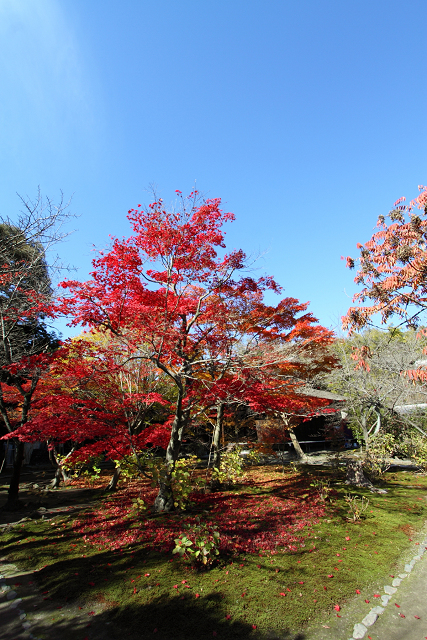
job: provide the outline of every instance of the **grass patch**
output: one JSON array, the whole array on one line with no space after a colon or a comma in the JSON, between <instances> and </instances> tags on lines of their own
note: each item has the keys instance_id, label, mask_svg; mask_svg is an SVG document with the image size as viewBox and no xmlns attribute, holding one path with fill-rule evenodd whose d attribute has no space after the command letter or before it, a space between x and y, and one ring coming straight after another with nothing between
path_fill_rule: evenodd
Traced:
<instances>
[{"instance_id":1,"label":"grass patch","mask_svg":"<svg viewBox=\"0 0 427 640\"><path fill-rule=\"evenodd\" d=\"M340 477L329 469L307 467L295 472L258 467L249 471L246 484L232 491L195 496L195 503L188 513L159 516L147 512L140 516L129 516L131 500L136 495L151 495L149 487L143 483L133 483L121 489L114 497L105 497L79 517L59 516L49 521L20 523L2 536L4 552L11 561L26 569L37 569L37 580L46 597L58 603L76 602L109 623L109 637L165 638L180 640L212 638L260 638L272 633L295 633L333 611L360 591L361 610L369 610L385 576L393 572L401 554L415 543L413 537L427 518L427 477L405 472L387 475L387 494L379 495L363 490L351 490L352 494L366 497L370 500L365 519L355 523L347 521L348 507L345 497L349 490ZM199 571L171 554L174 539L183 528L183 522L192 522L197 516L217 524L221 535L221 553L219 563L208 571ZM314 478L332 482L331 500L323 503L313 485Z\"/></svg>"}]
</instances>

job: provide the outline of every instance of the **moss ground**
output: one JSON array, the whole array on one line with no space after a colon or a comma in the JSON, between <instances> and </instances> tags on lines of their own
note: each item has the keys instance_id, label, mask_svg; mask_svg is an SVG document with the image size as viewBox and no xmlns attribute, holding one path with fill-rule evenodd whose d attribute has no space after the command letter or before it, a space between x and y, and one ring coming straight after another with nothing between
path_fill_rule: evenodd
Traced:
<instances>
[{"instance_id":1,"label":"moss ground","mask_svg":"<svg viewBox=\"0 0 427 640\"><path fill-rule=\"evenodd\" d=\"M128 495L135 487L124 486L113 498L107 497L90 506L83 517L61 515L50 520L19 523L2 535L3 554L24 569L37 569L35 579L48 600L61 606L72 602L108 623L109 637L173 639L243 638L304 637L304 627L323 621L325 615L340 615L338 608L354 597L360 598L361 612L370 610L385 576L392 575L402 554L416 545L416 535L427 518L427 477L407 472L388 474L385 486L387 494L373 494L364 490L351 490L353 494L367 497L370 502L364 519L354 523L348 521L348 506L344 498L349 490L340 477L329 469L308 467L296 471L257 467L248 474L248 482L232 491L206 496L187 513L160 517L149 513L123 517ZM215 523L226 541L217 564L206 571L201 571L171 554L170 541L195 514ZM311 485L315 479L329 480L333 488L330 501L322 502ZM134 535L151 530L150 535Z\"/></svg>"}]
</instances>

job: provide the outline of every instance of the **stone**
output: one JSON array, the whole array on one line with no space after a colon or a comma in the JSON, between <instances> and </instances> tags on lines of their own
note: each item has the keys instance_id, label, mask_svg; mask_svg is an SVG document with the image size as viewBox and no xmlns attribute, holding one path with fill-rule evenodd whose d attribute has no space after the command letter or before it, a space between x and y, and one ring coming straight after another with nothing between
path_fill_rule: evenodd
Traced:
<instances>
[{"instance_id":1,"label":"stone","mask_svg":"<svg viewBox=\"0 0 427 640\"><path fill-rule=\"evenodd\" d=\"M375 613L371 610L364 618L362 621L362 625L365 625L365 627L369 627L373 625L376 621L379 615Z\"/></svg>"},{"instance_id":2,"label":"stone","mask_svg":"<svg viewBox=\"0 0 427 640\"><path fill-rule=\"evenodd\" d=\"M399 574L399 576L402 580L403 579L407 577L407 574L406 573L403 573Z\"/></svg>"},{"instance_id":3,"label":"stone","mask_svg":"<svg viewBox=\"0 0 427 640\"><path fill-rule=\"evenodd\" d=\"M17 569L16 565L12 564L6 564L1 566L2 571L7 573L9 574L12 572L17 571ZM3 575L2 576L3 579L7 576Z\"/></svg>"},{"instance_id":4,"label":"stone","mask_svg":"<svg viewBox=\"0 0 427 640\"><path fill-rule=\"evenodd\" d=\"M16 598L17 594L16 591L12 590L10 590L9 592L8 590L6 597L8 600L12 600L12 599Z\"/></svg>"},{"instance_id":5,"label":"stone","mask_svg":"<svg viewBox=\"0 0 427 640\"><path fill-rule=\"evenodd\" d=\"M394 580L393 578L392 585L393 587L397 587L400 586L400 585L402 581L400 578L395 578Z\"/></svg>"},{"instance_id":6,"label":"stone","mask_svg":"<svg viewBox=\"0 0 427 640\"><path fill-rule=\"evenodd\" d=\"M388 585L387 584L384 588L384 592L388 595L393 595L397 590L396 588Z\"/></svg>"},{"instance_id":7,"label":"stone","mask_svg":"<svg viewBox=\"0 0 427 640\"><path fill-rule=\"evenodd\" d=\"M390 599L390 595L383 595L384 596L381 596L382 603L385 607L387 605Z\"/></svg>"},{"instance_id":8,"label":"stone","mask_svg":"<svg viewBox=\"0 0 427 640\"><path fill-rule=\"evenodd\" d=\"M26 613L21 613L19 617L20 617L20 620L25 620L26 616Z\"/></svg>"},{"instance_id":9,"label":"stone","mask_svg":"<svg viewBox=\"0 0 427 640\"><path fill-rule=\"evenodd\" d=\"M0 585L0 594L2 595L6 593L11 590L11 589L10 585L9 585L4 584Z\"/></svg>"},{"instance_id":10,"label":"stone","mask_svg":"<svg viewBox=\"0 0 427 640\"><path fill-rule=\"evenodd\" d=\"M359 640L363 638L365 635L367 631L367 627L363 624L358 623L354 625L353 636L354 640Z\"/></svg>"},{"instance_id":11,"label":"stone","mask_svg":"<svg viewBox=\"0 0 427 640\"><path fill-rule=\"evenodd\" d=\"M30 626L32 626L30 622L25 622L21 624L24 629L28 629L32 627Z\"/></svg>"},{"instance_id":12,"label":"stone","mask_svg":"<svg viewBox=\"0 0 427 640\"><path fill-rule=\"evenodd\" d=\"M404 571L408 573L410 573L412 570L412 566L408 563L409 564L405 564Z\"/></svg>"},{"instance_id":13,"label":"stone","mask_svg":"<svg viewBox=\"0 0 427 640\"><path fill-rule=\"evenodd\" d=\"M16 598L18 599L13 600L9 606L9 608L15 608L22 602L22 598Z\"/></svg>"},{"instance_id":14,"label":"stone","mask_svg":"<svg viewBox=\"0 0 427 640\"><path fill-rule=\"evenodd\" d=\"M371 612L377 614L377 615L381 615L384 611L385 610L384 607L379 606L375 606L377 607L372 608Z\"/></svg>"}]
</instances>

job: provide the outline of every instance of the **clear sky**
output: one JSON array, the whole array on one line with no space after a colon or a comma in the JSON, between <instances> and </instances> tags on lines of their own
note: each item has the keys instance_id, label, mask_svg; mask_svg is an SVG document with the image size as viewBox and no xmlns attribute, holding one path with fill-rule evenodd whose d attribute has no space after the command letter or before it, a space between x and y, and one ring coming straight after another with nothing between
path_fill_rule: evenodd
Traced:
<instances>
[{"instance_id":1,"label":"clear sky","mask_svg":"<svg viewBox=\"0 0 427 640\"><path fill-rule=\"evenodd\" d=\"M62 189L66 197L73 196L72 210L80 216L70 227L78 230L58 249L62 259L78 267L76 278L87 279L94 248L109 245L109 235L128 236L127 210L150 200L147 190L154 183L166 202L172 202L175 188L189 193L195 186L209 197L222 197L225 209L235 212L236 220L227 230L227 246L261 256L257 263L258 274L274 275L284 288L284 294L307 302L322 324L336 328L354 293L353 277L339 257L357 254L356 243L368 241L379 214L386 214L399 196L415 197L418 184L427 184L426 0L120 0L0 0L0 143L0 214L14 217L20 208L16 193L34 198L39 184L43 194L55 200Z\"/></svg>"}]
</instances>

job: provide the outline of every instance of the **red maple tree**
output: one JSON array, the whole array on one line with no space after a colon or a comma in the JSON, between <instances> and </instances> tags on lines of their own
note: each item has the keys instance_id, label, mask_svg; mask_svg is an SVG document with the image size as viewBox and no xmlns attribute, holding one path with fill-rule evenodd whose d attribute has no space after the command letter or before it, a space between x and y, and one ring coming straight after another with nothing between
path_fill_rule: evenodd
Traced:
<instances>
[{"instance_id":1,"label":"red maple tree","mask_svg":"<svg viewBox=\"0 0 427 640\"><path fill-rule=\"evenodd\" d=\"M72 323L111 337L110 347L97 355L97 375L105 381L105 396L112 395L107 386L133 362L144 363L168 380L173 389L169 399L170 415L161 428L163 435L167 429L169 439L166 450L166 462L172 472L185 433L195 415L220 403L245 402L255 410L307 411L311 400L297 395L294 388L303 382L302 372L314 366L313 353L329 344L332 334L318 325L312 314L306 312L307 305L286 297L276 306L265 305L262 294L268 289L280 293L280 288L271 276L254 279L245 274L247 268L245 255L240 249L221 255L224 244L223 224L233 220L233 214L222 212L219 199L201 201L196 191L185 198L177 191L180 208L167 212L161 199L157 199L145 209L140 206L127 214L134 231L130 238L113 241L112 248L93 261L94 269L88 282L66 281L61 286L69 292L57 306L57 311L73 317ZM62 393L45 395L44 409L58 414L51 423L50 439L84 441L89 437L96 438L85 450L105 450L111 456L130 450L129 421L123 418L121 399L114 398L106 402L84 396L81 381L75 386L61 382ZM93 372L92 354L87 362L76 356L71 367L68 355L63 360L63 375L81 380L88 378L88 367ZM161 483L154 507L159 511L173 509L170 477L166 476ZM30 427L21 432L24 437L41 437L46 431L41 415ZM146 389L140 398L137 391L130 394L128 401L133 407L137 401L147 406L153 398ZM132 443L138 444L139 435L147 441L147 431L132 432ZM64 393L64 387L79 389L75 394Z\"/></svg>"},{"instance_id":2,"label":"red maple tree","mask_svg":"<svg viewBox=\"0 0 427 640\"><path fill-rule=\"evenodd\" d=\"M0 217L0 404L1 428L10 435L13 445L13 465L7 503L4 508L12 510L19 507L19 488L21 469L24 458L24 444L17 436L17 430L27 422L31 415L32 405L40 380L46 375L55 350L59 344L56 335L50 331L45 322L52 296L51 277L60 267L56 260L49 262L49 252L57 242L66 237L62 229L64 222L71 216L67 211L68 203L64 204L62 200L56 206L48 199L43 199L40 192L35 201L21 199L24 209L16 221Z\"/></svg>"},{"instance_id":3,"label":"red maple tree","mask_svg":"<svg viewBox=\"0 0 427 640\"><path fill-rule=\"evenodd\" d=\"M169 412L167 396L161 376L146 361L127 357L123 344L117 344L111 339L100 339L97 335L86 334L64 343L56 353L50 365L49 374L41 380L33 401L31 419L16 432L23 442L47 441L53 460L58 466L56 487L64 473L63 461L57 454L57 444L68 443L73 447L66 457L67 466L87 463L100 456L115 461L126 459L138 463L137 453L149 445L166 447L171 430L155 419L161 416L165 422Z\"/></svg>"}]
</instances>

